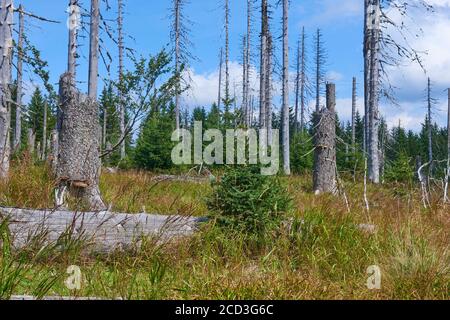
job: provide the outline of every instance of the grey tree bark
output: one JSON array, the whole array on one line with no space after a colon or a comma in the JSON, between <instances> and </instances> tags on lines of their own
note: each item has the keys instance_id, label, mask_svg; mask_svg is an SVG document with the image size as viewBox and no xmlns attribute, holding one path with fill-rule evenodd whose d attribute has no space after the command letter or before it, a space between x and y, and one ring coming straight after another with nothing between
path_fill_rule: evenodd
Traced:
<instances>
[{"instance_id":1,"label":"grey tree bark","mask_svg":"<svg viewBox=\"0 0 450 320\"><path fill-rule=\"evenodd\" d=\"M95 102L97 98L98 88L98 69L99 47L99 25L100 21L99 4L99 0L91 0L91 9L90 32L90 39L89 62L89 68L88 91L88 96Z\"/></svg>"},{"instance_id":2,"label":"grey tree bark","mask_svg":"<svg viewBox=\"0 0 450 320\"><path fill-rule=\"evenodd\" d=\"M177 73L180 71L180 14L180 0L174 0L174 7L175 21L174 25L175 41L175 69ZM177 92L175 98L175 109L176 125L176 129L180 129L180 97L179 93L181 86L178 81Z\"/></svg>"},{"instance_id":3,"label":"grey tree bark","mask_svg":"<svg viewBox=\"0 0 450 320\"><path fill-rule=\"evenodd\" d=\"M246 42L247 40L246 47L246 58L245 56L246 64L246 74L245 78L246 82L245 87L246 85L245 99L246 113L246 125L248 128L251 127L251 123L250 98L250 80L251 58L251 36L252 32L251 27L252 27L251 23L252 9L252 0L247 0L247 31Z\"/></svg>"},{"instance_id":4,"label":"grey tree bark","mask_svg":"<svg viewBox=\"0 0 450 320\"><path fill-rule=\"evenodd\" d=\"M20 146L22 134L22 107L23 85L23 46L24 24L24 18L23 7L21 4L19 7L19 34L18 38L17 67L17 78L16 107L14 139L13 144L13 148L14 152L19 150Z\"/></svg>"},{"instance_id":5,"label":"grey tree bark","mask_svg":"<svg viewBox=\"0 0 450 320\"><path fill-rule=\"evenodd\" d=\"M52 130L50 137L50 154L48 158L51 167L54 174L56 175L58 166L59 143L58 131L56 130Z\"/></svg>"},{"instance_id":6,"label":"grey tree bark","mask_svg":"<svg viewBox=\"0 0 450 320\"><path fill-rule=\"evenodd\" d=\"M323 109L316 115L316 119L315 150L314 166L313 179L314 191L316 195L324 193L336 193L337 189L336 164L336 116L335 109L336 103L335 88L335 84L327 84L326 89L326 98L327 108Z\"/></svg>"},{"instance_id":7,"label":"grey tree bark","mask_svg":"<svg viewBox=\"0 0 450 320\"><path fill-rule=\"evenodd\" d=\"M370 47L371 29L369 28L370 12L369 13L370 0L364 0L364 35L363 46L364 68L364 131L363 148L364 152L368 155L368 147L369 125L369 115L370 93L370 74L371 76L370 67Z\"/></svg>"},{"instance_id":8,"label":"grey tree bark","mask_svg":"<svg viewBox=\"0 0 450 320\"><path fill-rule=\"evenodd\" d=\"M42 145L41 153L40 157L42 161L44 161L46 157L47 145L47 122L48 114L47 116L48 110L48 106L47 102L44 103L43 118L43 131L42 140L41 147Z\"/></svg>"},{"instance_id":9,"label":"grey tree bark","mask_svg":"<svg viewBox=\"0 0 450 320\"><path fill-rule=\"evenodd\" d=\"M106 208L101 198L99 187L98 188L101 169L101 163L99 155L99 138L98 105L96 100L82 94L76 89L70 73L66 73L61 76L59 87L62 113L61 122L61 129L59 133L59 151L57 177L59 184L57 202L58 206L65 204L65 195L67 191L73 197L78 200L80 204L87 205L92 211L102 210Z\"/></svg>"},{"instance_id":10,"label":"grey tree bark","mask_svg":"<svg viewBox=\"0 0 450 320\"><path fill-rule=\"evenodd\" d=\"M286 175L291 175L290 160L290 119L289 96L289 45L288 30L289 8L289 0L283 0L283 106L282 104L283 112L283 126L282 130L283 154L283 168Z\"/></svg>"},{"instance_id":11,"label":"grey tree bark","mask_svg":"<svg viewBox=\"0 0 450 320\"><path fill-rule=\"evenodd\" d=\"M355 148L356 142L356 98L357 100L356 91L356 77L353 77L352 86L352 123L351 121L352 129L352 146L354 152L357 149Z\"/></svg>"},{"instance_id":12,"label":"grey tree bark","mask_svg":"<svg viewBox=\"0 0 450 320\"><path fill-rule=\"evenodd\" d=\"M77 48L77 31L80 23L78 13L79 15L79 9L78 0L70 0L69 4L70 12L69 11L70 16L69 31L68 54L68 72L71 73L74 79L76 78L76 70Z\"/></svg>"},{"instance_id":13,"label":"grey tree bark","mask_svg":"<svg viewBox=\"0 0 450 320\"><path fill-rule=\"evenodd\" d=\"M219 72L219 76L218 93L217 106L220 111L222 95L221 91L222 87L222 77L223 59L223 48L221 48L220 53L220 59Z\"/></svg>"},{"instance_id":14,"label":"grey tree bark","mask_svg":"<svg viewBox=\"0 0 450 320\"><path fill-rule=\"evenodd\" d=\"M123 80L124 55L123 32L123 5L122 0L118 0L118 39L119 61L119 83L122 84ZM125 136L125 102L123 98L122 90L122 86L120 86L119 95L119 118L120 136L123 137ZM120 158L124 159L126 155L125 142L124 138L120 146ZM179 128L179 109L177 109L178 113L177 114L177 128Z\"/></svg>"},{"instance_id":15,"label":"grey tree bark","mask_svg":"<svg viewBox=\"0 0 450 320\"><path fill-rule=\"evenodd\" d=\"M33 130L34 129L29 128L27 134L27 143L28 151L30 155L33 155L35 151L35 144L36 136Z\"/></svg>"},{"instance_id":16,"label":"grey tree bark","mask_svg":"<svg viewBox=\"0 0 450 320\"><path fill-rule=\"evenodd\" d=\"M267 0L261 0L261 32L260 39L261 37L260 54L260 102L260 115L259 120L261 129L265 129L267 124L266 113L267 115L266 106L266 83L267 69L266 71L267 63L267 45L268 23L268 7Z\"/></svg>"},{"instance_id":17,"label":"grey tree bark","mask_svg":"<svg viewBox=\"0 0 450 320\"><path fill-rule=\"evenodd\" d=\"M444 199L445 203L450 201L449 197L449 193L450 165L450 89L448 89L448 122L447 126L448 140L448 147L447 172L445 184Z\"/></svg>"},{"instance_id":18,"label":"grey tree bark","mask_svg":"<svg viewBox=\"0 0 450 320\"><path fill-rule=\"evenodd\" d=\"M58 181L58 187L56 201L57 206L65 206L65 196L67 192L81 204L85 205L91 210L102 210L106 208L101 197L99 187L99 180L101 169L101 163L99 155L100 143L100 128L98 120L97 86L98 77L99 23L99 0L91 0L91 14L89 68L88 97L80 93L76 88L73 74L69 72L62 75L59 84L59 92L61 108L59 119L59 147L57 177Z\"/></svg>"},{"instance_id":19,"label":"grey tree bark","mask_svg":"<svg viewBox=\"0 0 450 320\"><path fill-rule=\"evenodd\" d=\"M433 158L433 141L432 128L433 124L432 115L432 108L431 87L431 82L430 78L428 78L427 87L427 110L428 114L427 117L427 123L428 129L427 127L428 133L428 152L429 162L432 163L434 159ZM431 165L432 169L433 165Z\"/></svg>"},{"instance_id":20,"label":"grey tree bark","mask_svg":"<svg viewBox=\"0 0 450 320\"><path fill-rule=\"evenodd\" d=\"M243 39L242 53L243 55L242 57L243 61L242 68L243 66L242 73L242 104L241 108L242 112L241 118L242 116L242 122L246 127L248 123L247 119L248 117L248 104L247 99L248 97L246 91L247 93L247 79L246 81L247 73L247 43L246 36L244 36Z\"/></svg>"},{"instance_id":21,"label":"grey tree bark","mask_svg":"<svg viewBox=\"0 0 450 320\"><path fill-rule=\"evenodd\" d=\"M229 0L225 0L225 98L228 102L229 101L230 95L230 83L229 62L230 52L229 49L229 21L230 13L229 4Z\"/></svg>"},{"instance_id":22,"label":"grey tree bark","mask_svg":"<svg viewBox=\"0 0 450 320\"><path fill-rule=\"evenodd\" d=\"M300 96L299 98L300 92L300 83L301 55L301 43L299 39L297 45L296 67L295 89L295 106L294 117L295 121L294 126L295 132L296 134L299 130L299 108Z\"/></svg>"},{"instance_id":23,"label":"grey tree bark","mask_svg":"<svg viewBox=\"0 0 450 320\"><path fill-rule=\"evenodd\" d=\"M266 107L265 105L266 116L267 140L269 146L272 146L273 141L272 136L272 132L273 128L272 123L273 118L272 114L272 109L273 99L272 92L273 88L272 86L273 56L273 44L272 35L269 29L268 31L267 38L267 47L266 60L267 64L265 68L266 70L266 78L265 76L266 81L265 90L266 90L265 99Z\"/></svg>"},{"instance_id":24,"label":"grey tree bark","mask_svg":"<svg viewBox=\"0 0 450 320\"><path fill-rule=\"evenodd\" d=\"M321 34L319 29L317 30L316 41L316 57L315 66L316 70L315 71L316 73L315 78L316 76L315 83L316 87L315 98L316 99L315 108L316 113L320 113L320 100L321 76L321 66L320 64L321 60L320 55L321 49L320 44Z\"/></svg>"},{"instance_id":25,"label":"grey tree bark","mask_svg":"<svg viewBox=\"0 0 450 320\"><path fill-rule=\"evenodd\" d=\"M10 162L10 109L9 104L11 96L10 90L12 53L13 43L12 37L13 15L13 0L1 0L0 13L0 179L8 179Z\"/></svg>"},{"instance_id":26,"label":"grey tree bark","mask_svg":"<svg viewBox=\"0 0 450 320\"><path fill-rule=\"evenodd\" d=\"M301 65L301 77L300 92L301 116L300 127L302 131L305 129L306 123L306 115L305 111L306 107L306 76L307 78L306 69L306 47L305 43L306 39L305 29L303 26L302 30L302 34Z\"/></svg>"},{"instance_id":27,"label":"grey tree bark","mask_svg":"<svg viewBox=\"0 0 450 320\"><path fill-rule=\"evenodd\" d=\"M380 184L380 172L379 149L379 110L378 106L379 100L379 77L380 61L379 57L380 39L380 0L372 0L370 10L370 17L369 15L371 29L370 44L370 79L369 83L370 87L369 94L369 134L368 138L369 156L369 178L372 183L376 184Z\"/></svg>"}]
</instances>

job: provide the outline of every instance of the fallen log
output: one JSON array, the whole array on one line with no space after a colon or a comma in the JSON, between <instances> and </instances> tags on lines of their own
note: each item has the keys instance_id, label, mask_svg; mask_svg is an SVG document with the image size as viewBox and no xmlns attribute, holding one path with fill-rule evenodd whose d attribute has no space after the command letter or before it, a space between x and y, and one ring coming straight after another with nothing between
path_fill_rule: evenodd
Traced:
<instances>
[{"instance_id":1,"label":"fallen log","mask_svg":"<svg viewBox=\"0 0 450 320\"><path fill-rule=\"evenodd\" d=\"M173 239L193 235L202 219L192 217L140 214L128 214L105 212L76 212L52 210L34 210L0 207L0 224L6 221L11 237L11 244L14 249L19 249L34 245L46 246L76 240L82 241L84 245L96 252L111 252L117 250L126 250L140 246L145 239L153 238L159 243L169 241Z\"/></svg>"},{"instance_id":2,"label":"fallen log","mask_svg":"<svg viewBox=\"0 0 450 320\"><path fill-rule=\"evenodd\" d=\"M159 175L161 176L156 176L151 179L151 181L156 182L162 182L166 181L177 182L198 183L205 183L210 182L213 177L211 176L187 176L167 175Z\"/></svg>"}]
</instances>

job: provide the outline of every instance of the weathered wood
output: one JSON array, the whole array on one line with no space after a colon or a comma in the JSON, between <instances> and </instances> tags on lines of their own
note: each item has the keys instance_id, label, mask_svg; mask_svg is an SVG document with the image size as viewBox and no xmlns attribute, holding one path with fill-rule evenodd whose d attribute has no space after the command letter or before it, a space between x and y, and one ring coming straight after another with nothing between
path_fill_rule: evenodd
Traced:
<instances>
[{"instance_id":1,"label":"weathered wood","mask_svg":"<svg viewBox=\"0 0 450 320\"><path fill-rule=\"evenodd\" d=\"M327 84L327 108L322 110L318 115L316 121L315 148L314 175L313 173L314 191L316 194L327 193L334 193L337 191L336 168L336 137L335 88L335 84Z\"/></svg>"},{"instance_id":2,"label":"weathered wood","mask_svg":"<svg viewBox=\"0 0 450 320\"><path fill-rule=\"evenodd\" d=\"M124 53L123 20L123 4L122 0L118 0L118 20L117 18L118 26L118 40L119 62L119 81L120 85L119 96L119 122L120 136L123 137L126 135L125 114L126 113L125 108L126 108L123 96L123 90L122 88L123 84L124 62ZM126 155L126 144L124 138L120 145L120 158L121 160L125 159ZM105 109L105 120L106 118L106 107ZM106 129L105 131L105 137L106 135ZM177 129L179 128L179 123Z\"/></svg>"},{"instance_id":3,"label":"weathered wood","mask_svg":"<svg viewBox=\"0 0 450 320\"><path fill-rule=\"evenodd\" d=\"M35 151L35 145L36 135L33 129L31 128L28 129L27 138L27 144L28 150L31 156L32 155L33 155Z\"/></svg>"},{"instance_id":4,"label":"weathered wood","mask_svg":"<svg viewBox=\"0 0 450 320\"><path fill-rule=\"evenodd\" d=\"M21 4L19 7L19 30L18 41L17 48L18 46L17 59L17 78L16 101L16 108L15 123L13 147L15 153L20 147L22 132L22 107L23 85L23 53L24 31L24 16L23 7Z\"/></svg>"},{"instance_id":5,"label":"weathered wood","mask_svg":"<svg viewBox=\"0 0 450 320\"><path fill-rule=\"evenodd\" d=\"M68 29L69 27L68 59L68 72L73 76L71 77L76 78L76 70L77 48L77 37L78 29L80 26L81 21L79 21L80 17L80 9L78 5L78 0L70 0L69 7L70 13Z\"/></svg>"},{"instance_id":6,"label":"weathered wood","mask_svg":"<svg viewBox=\"0 0 450 320\"><path fill-rule=\"evenodd\" d=\"M64 192L68 191L70 195L85 202L89 206L91 210L103 210L106 208L101 198L98 186L101 167L99 152L99 147L100 139L99 134L98 107L96 101L87 97L76 90L71 73L65 73L61 78L60 82L61 120L61 126L59 134L59 140L58 165L57 174L59 185L58 187L60 195L59 199L63 200ZM72 182L87 182L88 188L76 188L72 186ZM64 201L59 201L56 205L63 205Z\"/></svg>"},{"instance_id":7,"label":"weathered wood","mask_svg":"<svg viewBox=\"0 0 450 320\"><path fill-rule=\"evenodd\" d=\"M89 61L89 67L88 90L88 95L92 100L96 101L97 97L98 87L98 74L99 44L99 27L100 21L99 0L91 0L91 6L90 29L90 38Z\"/></svg>"},{"instance_id":8,"label":"weathered wood","mask_svg":"<svg viewBox=\"0 0 450 320\"><path fill-rule=\"evenodd\" d=\"M128 214L105 212L76 212L52 210L32 210L0 207L0 222L6 220L11 234L13 247L19 249L32 245L54 245L62 242L63 237L66 244L68 239L81 241L85 244L87 249L97 252L111 252L115 250L126 250L138 247L145 238L153 237L160 242L170 241L175 238L192 235L202 219L190 217L141 214Z\"/></svg>"},{"instance_id":9,"label":"weathered wood","mask_svg":"<svg viewBox=\"0 0 450 320\"><path fill-rule=\"evenodd\" d=\"M10 87L11 81L11 60L13 44L12 36L13 16L13 0L1 0L0 15L0 179L7 178L9 174L10 158L10 110L9 101L11 97Z\"/></svg>"},{"instance_id":10,"label":"weathered wood","mask_svg":"<svg viewBox=\"0 0 450 320\"><path fill-rule=\"evenodd\" d=\"M282 118L283 116L282 125L282 138L283 160L283 166L284 174L289 175L291 174L290 161L290 119L289 96L289 41L288 32L289 22L288 24L289 16L289 0L283 0L283 66L282 79L283 83L282 88L282 101L283 99L282 108Z\"/></svg>"}]
</instances>

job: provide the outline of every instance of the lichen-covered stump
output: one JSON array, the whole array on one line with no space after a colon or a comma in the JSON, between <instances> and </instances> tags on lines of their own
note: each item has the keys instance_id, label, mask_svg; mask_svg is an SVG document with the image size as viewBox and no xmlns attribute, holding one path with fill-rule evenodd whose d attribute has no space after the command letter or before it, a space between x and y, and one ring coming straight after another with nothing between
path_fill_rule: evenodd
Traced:
<instances>
[{"instance_id":1,"label":"lichen-covered stump","mask_svg":"<svg viewBox=\"0 0 450 320\"><path fill-rule=\"evenodd\" d=\"M71 74L66 73L61 76L60 83L60 93L61 112L59 116L60 126L58 149L57 170L58 186L57 205L60 206L64 205L66 192L73 197L81 201L88 206L91 211L100 211L106 209L105 205L101 197L98 185L101 168L101 161L99 156L100 140L99 134L100 130L97 102L80 93L75 87Z\"/></svg>"},{"instance_id":2,"label":"lichen-covered stump","mask_svg":"<svg viewBox=\"0 0 450 320\"><path fill-rule=\"evenodd\" d=\"M335 92L335 84L327 84L327 108L322 110L316 117L315 146L314 171L313 176L314 191L316 194L327 193L336 193L337 189L336 168L336 133Z\"/></svg>"}]
</instances>

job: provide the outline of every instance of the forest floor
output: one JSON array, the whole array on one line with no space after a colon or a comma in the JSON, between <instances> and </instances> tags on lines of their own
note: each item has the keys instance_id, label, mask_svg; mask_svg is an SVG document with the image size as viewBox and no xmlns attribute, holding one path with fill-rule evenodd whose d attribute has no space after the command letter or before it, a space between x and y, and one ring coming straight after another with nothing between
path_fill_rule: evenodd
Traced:
<instances>
[{"instance_id":1,"label":"forest floor","mask_svg":"<svg viewBox=\"0 0 450 320\"><path fill-rule=\"evenodd\" d=\"M82 246L73 245L63 251L38 251L31 249L18 252L10 251L0 224L0 232L2 236L0 259L0 299L19 294L41 297L45 295L138 299L450 299L450 209L437 199L433 201L430 209L424 209L421 203L420 192L414 187L402 185L368 186L369 213L365 209L362 184L349 179L344 183L350 211L343 197L313 196L311 177L305 175L283 178L293 198L292 219L301 222L298 228L285 229L267 236L266 242L256 244L237 234L227 234L210 224L205 224L195 236L159 246L151 240L138 251L130 253L118 252L107 256L87 254L82 251ZM120 172L114 174L104 173L101 178L101 187L104 198L114 212L174 214L204 216L208 214L205 199L211 191L209 183L153 181L155 174L140 172ZM10 181L0 185L0 206L31 208L52 208L54 182L46 168L22 163L14 163ZM84 279L80 290L70 291L65 284L67 267L73 265L79 266ZM381 271L381 289L369 290L367 284L370 275L367 271L370 266L377 266ZM358 228L359 224L376 225L375 232L365 232Z\"/></svg>"}]
</instances>

